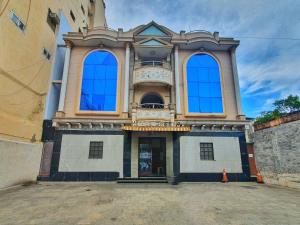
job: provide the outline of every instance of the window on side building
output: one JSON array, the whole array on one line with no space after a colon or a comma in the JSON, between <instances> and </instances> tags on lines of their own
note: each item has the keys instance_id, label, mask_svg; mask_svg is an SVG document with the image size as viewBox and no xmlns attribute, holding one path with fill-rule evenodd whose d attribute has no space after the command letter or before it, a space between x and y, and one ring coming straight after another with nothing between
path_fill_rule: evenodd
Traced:
<instances>
[{"instance_id":1,"label":"window on side building","mask_svg":"<svg viewBox=\"0 0 300 225\"><path fill-rule=\"evenodd\" d=\"M21 20L16 14L14 11L11 11L9 14L9 16L12 22L22 31L26 30L25 29L25 26L23 22Z\"/></svg>"},{"instance_id":2,"label":"window on side building","mask_svg":"<svg viewBox=\"0 0 300 225\"><path fill-rule=\"evenodd\" d=\"M81 9L84 16L85 14L85 10L82 4L81 3Z\"/></svg>"},{"instance_id":3,"label":"window on side building","mask_svg":"<svg viewBox=\"0 0 300 225\"><path fill-rule=\"evenodd\" d=\"M214 154L213 143L200 143L200 160L214 160Z\"/></svg>"},{"instance_id":4,"label":"window on side building","mask_svg":"<svg viewBox=\"0 0 300 225\"><path fill-rule=\"evenodd\" d=\"M55 32L56 28L60 21L58 16L57 14L52 12L50 8L48 10L47 21L48 25L49 25L53 32Z\"/></svg>"},{"instance_id":5,"label":"window on side building","mask_svg":"<svg viewBox=\"0 0 300 225\"><path fill-rule=\"evenodd\" d=\"M187 89L188 113L223 113L222 93L221 86L220 71L219 66L216 60L211 56L207 54L202 53L191 56L187 63L186 70Z\"/></svg>"},{"instance_id":6,"label":"window on side building","mask_svg":"<svg viewBox=\"0 0 300 225\"><path fill-rule=\"evenodd\" d=\"M70 10L70 15L73 21L75 22L76 18L75 20L75 16L72 10Z\"/></svg>"},{"instance_id":7,"label":"window on side building","mask_svg":"<svg viewBox=\"0 0 300 225\"><path fill-rule=\"evenodd\" d=\"M97 50L91 52L85 59L83 63L82 85L81 87L80 110L91 111L96 111L115 112L117 107L116 108L117 96L117 86L118 74L117 70L118 66L117 60L113 54L107 51L103 50Z\"/></svg>"},{"instance_id":8,"label":"window on side building","mask_svg":"<svg viewBox=\"0 0 300 225\"><path fill-rule=\"evenodd\" d=\"M90 142L89 151L89 159L102 159L103 157L103 142L101 141L92 141Z\"/></svg>"}]
</instances>

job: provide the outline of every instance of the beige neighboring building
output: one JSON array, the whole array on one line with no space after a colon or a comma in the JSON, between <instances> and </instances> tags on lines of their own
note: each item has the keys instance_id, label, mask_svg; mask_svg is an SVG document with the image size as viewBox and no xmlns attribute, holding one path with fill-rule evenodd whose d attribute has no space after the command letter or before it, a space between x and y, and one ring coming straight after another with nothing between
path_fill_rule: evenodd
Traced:
<instances>
[{"instance_id":1,"label":"beige neighboring building","mask_svg":"<svg viewBox=\"0 0 300 225\"><path fill-rule=\"evenodd\" d=\"M211 33L206 31L184 32L177 33L152 21L148 24L138 26L127 31L101 28L84 29L82 33L71 32L63 37L68 46L66 53L65 68L62 80L61 96L57 113L53 121L54 136L49 135L47 144L51 146L44 151L39 179L55 181L84 181L117 180L121 182L152 182L209 181L220 181L225 168L231 181L250 181L250 175L245 133L248 124L241 112L240 92L235 53L240 42L232 38L220 37L218 32Z\"/></svg>"},{"instance_id":2,"label":"beige neighboring building","mask_svg":"<svg viewBox=\"0 0 300 225\"><path fill-rule=\"evenodd\" d=\"M25 180L34 180L38 172L42 149L41 144L43 122L45 127L57 110L61 85L60 81L64 67L65 45L62 34L69 32L81 32L87 27L106 27L105 12L105 5L103 0L0 0L0 123L0 188Z\"/></svg>"}]
</instances>

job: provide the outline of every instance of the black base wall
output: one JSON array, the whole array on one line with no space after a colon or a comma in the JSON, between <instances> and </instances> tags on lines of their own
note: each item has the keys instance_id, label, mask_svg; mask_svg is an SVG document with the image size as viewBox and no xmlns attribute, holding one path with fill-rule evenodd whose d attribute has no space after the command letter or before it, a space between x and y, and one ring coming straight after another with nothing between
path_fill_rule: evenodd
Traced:
<instances>
[{"instance_id":1,"label":"black base wall","mask_svg":"<svg viewBox=\"0 0 300 225\"><path fill-rule=\"evenodd\" d=\"M220 182L222 181L223 175L222 173L181 173L176 177L177 182ZM227 175L229 182L242 182L255 181L248 176L242 173L227 173Z\"/></svg>"},{"instance_id":2,"label":"black base wall","mask_svg":"<svg viewBox=\"0 0 300 225\"><path fill-rule=\"evenodd\" d=\"M38 180L41 181L116 181L119 176L119 172L58 172L54 174L53 174L49 177L38 177Z\"/></svg>"},{"instance_id":3,"label":"black base wall","mask_svg":"<svg viewBox=\"0 0 300 225\"><path fill-rule=\"evenodd\" d=\"M86 131L64 130L59 130L54 132L54 146L51 164L50 177L38 177L38 180L43 181L116 181L120 175L119 172L58 172L62 137L65 134L92 135L92 134L99 135L124 135L123 169L124 177L131 177L131 132L115 131ZM253 181L250 175L248 156L245 137L243 132L200 132L178 133L173 132L173 168L176 182L220 182L222 179L222 173L180 173L180 136L210 136L233 137L238 137L240 146L242 166L243 173L227 173L229 181Z\"/></svg>"}]
</instances>

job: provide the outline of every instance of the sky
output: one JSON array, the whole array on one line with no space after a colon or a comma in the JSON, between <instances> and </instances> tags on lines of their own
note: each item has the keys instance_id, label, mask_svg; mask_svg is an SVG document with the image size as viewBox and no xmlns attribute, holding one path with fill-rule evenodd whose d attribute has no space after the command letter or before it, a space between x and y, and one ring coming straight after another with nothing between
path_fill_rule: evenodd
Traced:
<instances>
[{"instance_id":1,"label":"sky","mask_svg":"<svg viewBox=\"0 0 300 225\"><path fill-rule=\"evenodd\" d=\"M244 114L248 117L256 117L263 111L272 110L272 103L277 99L284 98L291 94L300 96L300 0L187 0L105 0L106 6L106 15L108 26L114 29L121 28L125 31L142 24L146 24L153 20L158 23L167 27L176 32L183 30L187 31L196 30L206 30L211 32L218 31L221 37L232 37L240 41L240 45L237 50L237 61L241 92L242 104Z\"/></svg>"}]
</instances>

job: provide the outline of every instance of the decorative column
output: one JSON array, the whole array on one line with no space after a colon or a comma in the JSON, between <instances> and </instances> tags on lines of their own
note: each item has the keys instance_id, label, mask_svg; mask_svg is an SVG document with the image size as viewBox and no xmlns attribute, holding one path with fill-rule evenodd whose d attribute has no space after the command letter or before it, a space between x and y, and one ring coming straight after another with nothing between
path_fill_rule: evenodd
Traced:
<instances>
[{"instance_id":1,"label":"decorative column","mask_svg":"<svg viewBox=\"0 0 300 225\"><path fill-rule=\"evenodd\" d=\"M126 45L125 66L125 76L124 83L125 81L124 88L124 93L123 108L123 112L128 112L128 108L129 92L129 75L130 53L130 46L128 42Z\"/></svg>"},{"instance_id":2,"label":"decorative column","mask_svg":"<svg viewBox=\"0 0 300 225\"><path fill-rule=\"evenodd\" d=\"M69 71L70 56L71 50L71 43L69 42L66 43L67 46L65 54L64 66L63 70L62 81L60 93L59 103L58 110L60 112L64 112L65 99L66 93L67 84Z\"/></svg>"},{"instance_id":3,"label":"decorative column","mask_svg":"<svg viewBox=\"0 0 300 225\"><path fill-rule=\"evenodd\" d=\"M181 114L181 107L180 90L180 86L179 71L178 54L178 46L175 46L175 55L174 53L175 57L175 89L176 105L176 112L177 114Z\"/></svg>"},{"instance_id":4,"label":"decorative column","mask_svg":"<svg viewBox=\"0 0 300 225\"><path fill-rule=\"evenodd\" d=\"M235 95L237 107L238 118L239 117L243 115L241 106L240 91L239 81L237 69L236 58L236 53L235 55L236 48L232 48L231 51L231 58L232 66L233 76L235 92Z\"/></svg>"}]
</instances>

